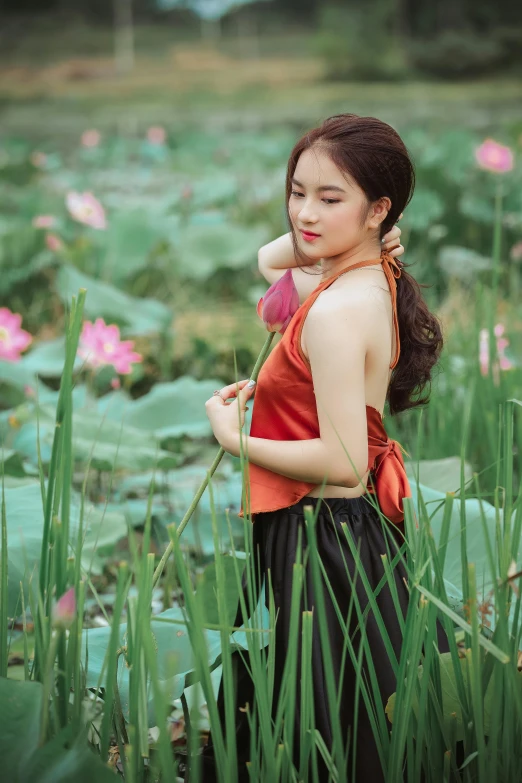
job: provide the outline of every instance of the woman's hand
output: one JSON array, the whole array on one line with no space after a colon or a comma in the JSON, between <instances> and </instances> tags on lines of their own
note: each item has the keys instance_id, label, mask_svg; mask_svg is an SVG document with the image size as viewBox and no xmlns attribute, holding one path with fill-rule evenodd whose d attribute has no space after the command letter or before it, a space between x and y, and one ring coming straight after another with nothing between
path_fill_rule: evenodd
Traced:
<instances>
[{"instance_id":1,"label":"woman's hand","mask_svg":"<svg viewBox=\"0 0 522 783\"><path fill-rule=\"evenodd\" d=\"M402 255L405 250L402 244L400 244L401 229L396 224L390 231L385 234L381 241L383 249L389 252L392 257L398 257ZM400 214L399 220L403 217L403 213Z\"/></svg>"},{"instance_id":2,"label":"woman's hand","mask_svg":"<svg viewBox=\"0 0 522 783\"><path fill-rule=\"evenodd\" d=\"M205 402L206 412L215 436L222 448L235 456L239 456L240 452L239 438L241 429L244 425L245 413L248 409L246 404L255 391L255 386L249 387L249 379L245 379L219 389L219 394L215 394ZM230 398L234 398L229 402L225 402Z\"/></svg>"}]
</instances>

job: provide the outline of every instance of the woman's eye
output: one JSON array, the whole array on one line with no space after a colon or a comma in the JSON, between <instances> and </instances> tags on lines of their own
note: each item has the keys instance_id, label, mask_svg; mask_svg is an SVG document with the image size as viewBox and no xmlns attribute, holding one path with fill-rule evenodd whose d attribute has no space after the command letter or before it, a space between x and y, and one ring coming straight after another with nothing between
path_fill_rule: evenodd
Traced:
<instances>
[{"instance_id":1,"label":"woman's eye","mask_svg":"<svg viewBox=\"0 0 522 783\"><path fill-rule=\"evenodd\" d=\"M339 199L330 199L326 198L321 200L329 204L338 203L339 203ZM305 194L303 194L297 191L292 190L290 195L297 196L301 196Z\"/></svg>"}]
</instances>

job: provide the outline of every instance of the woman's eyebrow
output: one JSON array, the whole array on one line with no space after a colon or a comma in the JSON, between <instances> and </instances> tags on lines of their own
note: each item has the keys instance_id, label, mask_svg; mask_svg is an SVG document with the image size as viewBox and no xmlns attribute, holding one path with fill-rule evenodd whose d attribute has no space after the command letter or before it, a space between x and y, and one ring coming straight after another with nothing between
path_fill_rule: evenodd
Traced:
<instances>
[{"instance_id":1,"label":"woman's eyebrow","mask_svg":"<svg viewBox=\"0 0 522 783\"><path fill-rule=\"evenodd\" d=\"M330 190L337 191L343 193L347 192L340 187L333 185L327 185L325 186L321 186L316 189L319 192ZM295 184L300 187L304 187L304 185L292 176L291 182Z\"/></svg>"}]
</instances>

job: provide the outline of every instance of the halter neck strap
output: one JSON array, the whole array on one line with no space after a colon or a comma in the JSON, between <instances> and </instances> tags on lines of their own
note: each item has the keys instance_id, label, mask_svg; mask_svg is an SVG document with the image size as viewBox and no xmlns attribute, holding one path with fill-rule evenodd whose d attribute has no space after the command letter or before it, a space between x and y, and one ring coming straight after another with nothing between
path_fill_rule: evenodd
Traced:
<instances>
[{"instance_id":1,"label":"halter neck strap","mask_svg":"<svg viewBox=\"0 0 522 783\"><path fill-rule=\"evenodd\" d=\"M390 367L391 370L397 365L400 355L400 348L399 329L397 311L397 287L396 280L401 277L402 271L401 266L394 257L390 255L387 251L383 250L379 259L375 259L358 262L351 266L338 271L333 275L322 282L315 290L319 293L331 284L335 280L343 274L354 270L379 263L383 264L383 270L387 279L392 299L393 322L395 335L396 349L395 357Z\"/></svg>"}]
</instances>

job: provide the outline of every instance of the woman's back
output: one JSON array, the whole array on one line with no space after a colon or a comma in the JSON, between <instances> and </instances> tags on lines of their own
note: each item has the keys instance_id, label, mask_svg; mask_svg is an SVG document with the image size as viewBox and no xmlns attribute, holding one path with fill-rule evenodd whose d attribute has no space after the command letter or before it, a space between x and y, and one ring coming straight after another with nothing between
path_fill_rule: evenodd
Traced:
<instances>
[{"instance_id":1,"label":"woman's back","mask_svg":"<svg viewBox=\"0 0 522 783\"><path fill-rule=\"evenodd\" d=\"M355 296L366 302L372 313L371 330L366 332L367 349L365 367L365 399L366 405L377 410L383 416L387 391L393 370L391 368L398 346L393 322L394 310L390 288L382 264L352 270L349 275L342 275L317 297L309 312L322 308L349 307ZM323 488L317 487L307 494L312 497L319 497L321 493L330 497L359 497L364 491L364 486L348 487L329 484ZM307 334L307 318L302 326L300 346L304 357L310 362L306 344ZM368 472L360 478L365 486L368 476ZM336 357L331 357L334 362Z\"/></svg>"}]
</instances>

